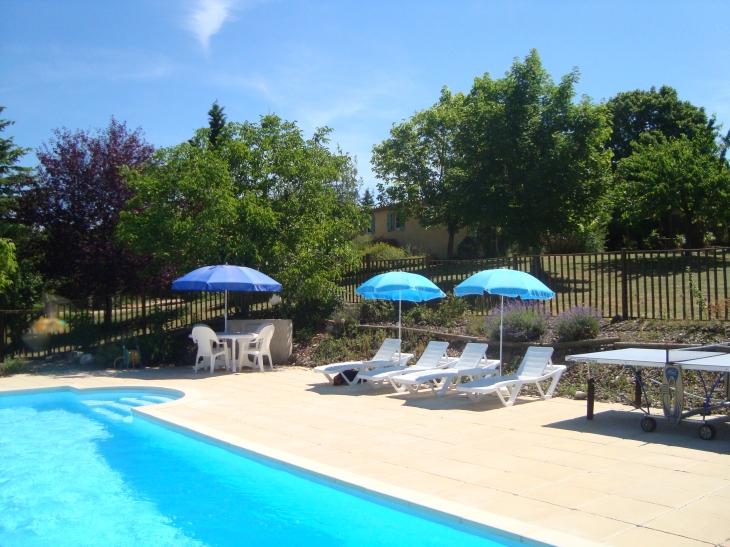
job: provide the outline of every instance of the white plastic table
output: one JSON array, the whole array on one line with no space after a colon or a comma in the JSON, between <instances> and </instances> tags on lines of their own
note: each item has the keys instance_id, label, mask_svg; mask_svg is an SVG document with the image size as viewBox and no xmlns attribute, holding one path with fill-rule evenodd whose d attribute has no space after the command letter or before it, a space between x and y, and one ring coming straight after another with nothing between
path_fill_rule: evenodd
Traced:
<instances>
[{"instance_id":1,"label":"white plastic table","mask_svg":"<svg viewBox=\"0 0 730 547\"><path fill-rule=\"evenodd\" d=\"M217 332L216 335L220 340L231 340L231 357L230 361L231 365L231 370L235 372L237 370L242 367L243 356L249 343L256 339L257 335L254 333L243 333ZM238 348L238 358L236 358L237 350Z\"/></svg>"}]
</instances>

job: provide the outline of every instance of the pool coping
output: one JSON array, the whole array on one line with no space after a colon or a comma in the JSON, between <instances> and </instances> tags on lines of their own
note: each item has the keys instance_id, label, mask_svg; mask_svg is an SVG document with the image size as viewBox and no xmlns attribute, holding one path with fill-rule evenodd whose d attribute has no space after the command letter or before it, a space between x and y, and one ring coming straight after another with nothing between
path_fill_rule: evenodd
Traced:
<instances>
[{"instance_id":1,"label":"pool coping","mask_svg":"<svg viewBox=\"0 0 730 547\"><path fill-rule=\"evenodd\" d=\"M441 521L454 524L467 531L474 531L477 535L490 534L520 544L536 547L598 547L599 543L533 524L520 521L412 490L396 486L324 464L281 450L265 446L176 416L164 415L164 411L169 408L189 404L201 398L194 388L172 388L155 384L79 387L72 384L64 384L58 386L12 389L0 389L0 396L25 395L53 392L85 392L130 390L171 392L181 397L172 401L132 408L133 415L159 426L237 454L262 460L265 464L272 465L346 492L350 490L360 497L368 497L385 504L413 512L421 513Z\"/></svg>"}]
</instances>

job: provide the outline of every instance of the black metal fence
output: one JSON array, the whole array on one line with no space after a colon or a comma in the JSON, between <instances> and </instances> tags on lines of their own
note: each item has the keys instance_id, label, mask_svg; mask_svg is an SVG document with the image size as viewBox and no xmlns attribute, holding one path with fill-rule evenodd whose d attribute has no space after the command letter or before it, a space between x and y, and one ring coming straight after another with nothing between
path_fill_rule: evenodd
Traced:
<instances>
[{"instance_id":1,"label":"black metal fence","mask_svg":"<svg viewBox=\"0 0 730 547\"><path fill-rule=\"evenodd\" d=\"M534 255L471 260L434 260L424 257L387 261L366 260L357 268L348 272L341 283L346 300L351 303L359 302L360 298L355 292L356 287L377 273L400 270L418 273L430 279L446 292L471 275L481 270L505 267L528 272L542 281L556 293L555 298L545 302L546 309L553 313L577 306L590 306L600 309L605 317L672 319L693 319L704 320L728 318L728 248L713 249L650 251L626 251L601 253ZM476 312L485 314L492 306L494 300L484 297L476 299Z\"/></svg>"},{"instance_id":2,"label":"black metal fence","mask_svg":"<svg viewBox=\"0 0 730 547\"><path fill-rule=\"evenodd\" d=\"M557 294L544 303L546 310L556 313L575 306L590 306L602 310L604 317L707 320L728 319L730 306L728 298L728 256L730 248L715 249L650 251L517 256L469 260L434 260L424 257L384 261L364 260L359 267L349 270L340 282L345 302L354 303L361 301L354 289L376 274L399 270L418 273L430 279L446 292L451 292L457 284L478 271L504 267L528 272L540 279ZM223 314L224 298L222 293L171 293L164 295L114 295L61 303L47 302L45 310L0 310L0 360L8 356L40 357L115 341L124 336L138 336L189 327L198 322L220 319ZM269 308L268 293L231 293L228 298L231 316ZM43 333L33 326L40 317L54 317L66 323L61 332ZM487 297L473 297L476 313L487 313L497 300Z\"/></svg>"},{"instance_id":3,"label":"black metal fence","mask_svg":"<svg viewBox=\"0 0 730 547\"><path fill-rule=\"evenodd\" d=\"M48 300L44 309L28 310L0 310L0 362L6 357L42 357L72 350L89 348L119 340L123 337L140 336L186 328L196 323L222 318L224 311L224 293L171 293L157 296L119 294L102 297L92 297L71 302ZM245 311L267 309L269 294L228 292L229 316L237 316Z\"/></svg>"}]
</instances>

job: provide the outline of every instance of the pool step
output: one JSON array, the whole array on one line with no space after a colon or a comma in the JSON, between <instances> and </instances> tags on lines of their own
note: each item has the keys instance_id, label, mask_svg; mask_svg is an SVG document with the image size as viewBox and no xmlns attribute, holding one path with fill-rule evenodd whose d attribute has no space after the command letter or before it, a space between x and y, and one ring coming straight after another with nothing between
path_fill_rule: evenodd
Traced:
<instances>
[{"instance_id":1,"label":"pool step","mask_svg":"<svg viewBox=\"0 0 730 547\"><path fill-rule=\"evenodd\" d=\"M132 422L132 414L131 409L134 407L154 405L175 400L175 398L159 395L144 394L136 396L121 397L117 400L97 399L90 399L80 401L87 406L95 413L106 418L117 421Z\"/></svg>"},{"instance_id":2,"label":"pool step","mask_svg":"<svg viewBox=\"0 0 730 547\"><path fill-rule=\"evenodd\" d=\"M130 407L137 406L145 406L157 404L156 402L147 400L143 398L129 397L124 397L119 399L119 402L125 404L129 405Z\"/></svg>"},{"instance_id":3,"label":"pool step","mask_svg":"<svg viewBox=\"0 0 730 547\"><path fill-rule=\"evenodd\" d=\"M94 412L102 416L116 421L131 422L132 420L132 416L131 411L132 405L124 404L120 402L104 400L86 400L81 402L88 406Z\"/></svg>"},{"instance_id":4,"label":"pool step","mask_svg":"<svg viewBox=\"0 0 730 547\"><path fill-rule=\"evenodd\" d=\"M158 395L144 395L139 398L156 404L169 402L177 399L178 398Z\"/></svg>"}]
</instances>

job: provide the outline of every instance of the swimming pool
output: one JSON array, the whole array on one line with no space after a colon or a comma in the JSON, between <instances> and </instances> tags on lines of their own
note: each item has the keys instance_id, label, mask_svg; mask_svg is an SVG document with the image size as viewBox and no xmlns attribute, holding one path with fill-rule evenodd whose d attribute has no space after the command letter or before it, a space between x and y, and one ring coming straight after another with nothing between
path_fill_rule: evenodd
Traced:
<instances>
[{"instance_id":1,"label":"swimming pool","mask_svg":"<svg viewBox=\"0 0 730 547\"><path fill-rule=\"evenodd\" d=\"M333 546L473 546L518 545L497 536L481 535L395 509L364 496L354 495L282 470L253 458L247 458L134 417L130 408L176 399L174 392L95 390L79 392L58 391L0 397L0 545L10 546L236 546L243 545L272 546L292 545L324 547Z\"/></svg>"}]
</instances>

